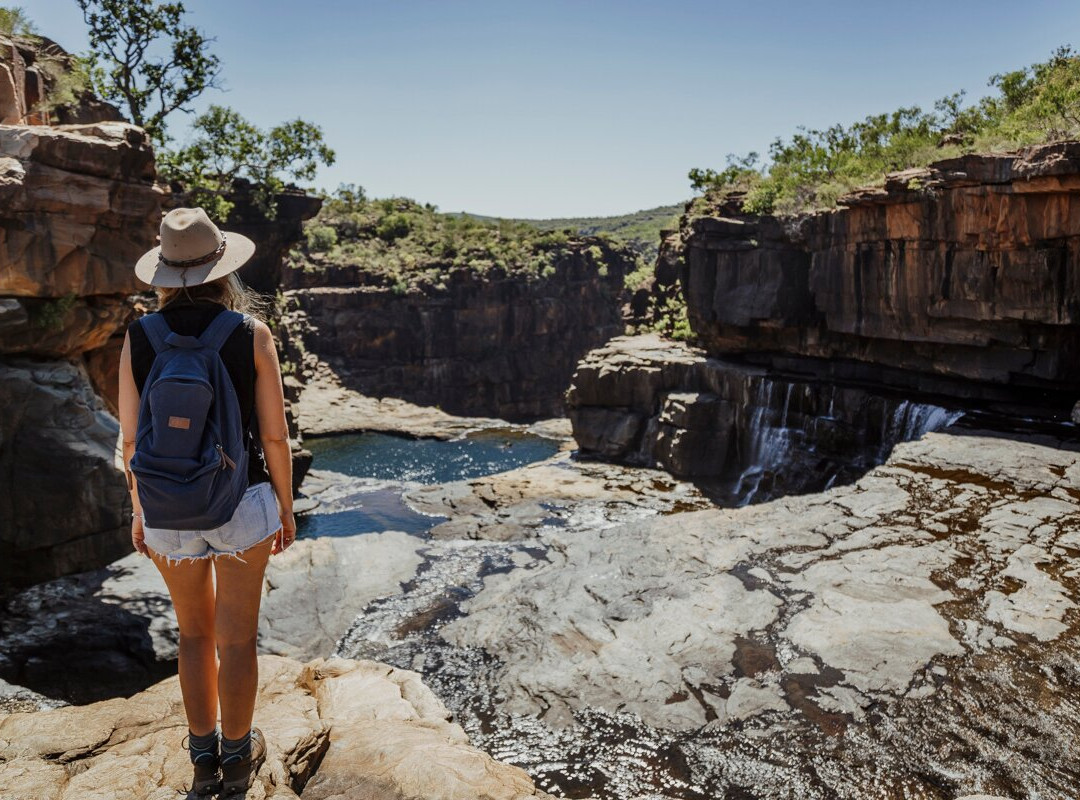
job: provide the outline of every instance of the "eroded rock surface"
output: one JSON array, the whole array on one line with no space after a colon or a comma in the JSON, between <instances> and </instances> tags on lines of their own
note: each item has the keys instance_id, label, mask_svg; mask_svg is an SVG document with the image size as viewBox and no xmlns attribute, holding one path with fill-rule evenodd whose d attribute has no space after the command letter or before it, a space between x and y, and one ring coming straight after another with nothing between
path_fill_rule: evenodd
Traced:
<instances>
[{"instance_id":1,"label":"eroded rock surface","mask_svg":"<svg viewBox=\"0 0 1080 800\"><path fill-rule=\"evenodd\" d=\"M638 786L666 787L665 796L695 798L748 790L761 797L849 798L991 792L1007 796L1070 797L1080 775L1069 744L1080 735L1076 705L1080 572L1074 561L1080 549L1080 454L1055 442L950 432L898 445L889 461L850 486L750 507L673 514L594 531L544 528L545 561L485 578L484 587L440 633L455 646L492 655L493 690L502 725L478 742L543 771L534 753L551 746L550 735L523 721L538 718L564 743L597 739L578 754L600 760L599 772L636 771ZM665 756L634 768L615 732ZM517 742L500 732L516 727ZM634 797L629 787L611 796Z\"/></svg>"},{"instance_id":2,"label":"eroded rock surface","mask_svg":"<svg viewBox=\"0 0 1080 800\"><path fill-rule=\"evenodd\" d=\"M17 359L0 364L0 433L0 580L8 584L23 585L105 564L123 555L130 547L128 523L131 506L124 477L114 457L120 427L94 393L84 369L66 361L45 362Z\"/></svg>"},{"instance_id":3,"label":"eroded rock surface","mask_svg":"<svg viewBox=\"0 0 1080 800\"><path fill-rule=\"evenodd\" d=\"M317 660L305 664L277 656L260 656L255 722L268 738L267 757L246 797L256 800L270 797L320 800L425 798L429 800L521 800L545 797L522 770L498 762L469 745L466 735L416 674L369 661ZM187 731L178 679L173 676L130 698L110 700L83 706L0 716L0 791L6 797L51 799L170 800L190 786L191 766L181 741Z\"/></svg>"}]
</instances>

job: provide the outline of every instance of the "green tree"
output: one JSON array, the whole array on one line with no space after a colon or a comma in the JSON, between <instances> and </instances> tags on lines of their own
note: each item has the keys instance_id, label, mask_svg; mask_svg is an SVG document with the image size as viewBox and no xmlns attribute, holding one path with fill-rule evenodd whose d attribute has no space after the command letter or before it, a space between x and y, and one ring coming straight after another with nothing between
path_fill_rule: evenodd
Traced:
<instances>
[{"instance_id":1,"label":"green tree","mask_svg":"<svg viewBox=\"0 0 1080 800\"><path fill-rule=\"evenodd\" d=\"M161 176L175 184L182 202L203 207L219 222L224 222L234 204L231 198L237 179L249 180L254 186L254 201L268 218L276 217L275 197L285 186L285 178L313 180L320 163L331 165L336 153L325 144L320 127L299 119L283 123L264 133L234 110L220 105L211 105L207 111L197 117L193 125L191 142L179 149L162 151L159 157Z\"/></svg>"},{"instance_id":2,"label":"green tree","mask_svg":"<svg viewBox=\"0 0 1080 800\"><path fill-rule=\"evenodd\" d=\"M126 107L131 121L145 129L158 144L166 142L165 119L176 110L192 113L191 101L210 88L219 88L220 60L207 49L212 40L192 26L183 24L185 9L182 3L154 3L150 0L76 0L89 27L91 78L94 91L104 99Z\"/></svg>"}]
</instances>

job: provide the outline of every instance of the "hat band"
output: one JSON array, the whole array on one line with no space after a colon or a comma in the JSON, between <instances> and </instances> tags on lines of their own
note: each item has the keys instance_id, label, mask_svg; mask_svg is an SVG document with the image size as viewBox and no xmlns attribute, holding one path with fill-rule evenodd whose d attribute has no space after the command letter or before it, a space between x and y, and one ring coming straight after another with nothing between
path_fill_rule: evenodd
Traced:
<instances>
[{"instance_id":1,"label":"hat band","mask_svg":"<svg viewBox=\"0 0 1080 800\"><path fill-rule=\"evenodd\" d=\"M222 240L219 246L215 250L208 254L194 259L184 260L172 260L165 258L162 254L160 257L161 262L168 266L176 268L187 268L202 265L218 259L224 254L226 247L225 235L222 235Z\"/></svg>"}]
</instances>

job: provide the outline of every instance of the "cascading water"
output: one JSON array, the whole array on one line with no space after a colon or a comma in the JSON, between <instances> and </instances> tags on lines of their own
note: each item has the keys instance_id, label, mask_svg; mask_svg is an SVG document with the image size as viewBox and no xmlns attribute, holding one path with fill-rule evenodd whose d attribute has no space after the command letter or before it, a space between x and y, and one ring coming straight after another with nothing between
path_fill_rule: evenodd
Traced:
<instances>
[{"instance_id":1,"label":"cascading water","mask_svg":"<svg viewBox=\"0 0 1080 800\"><path fill-rule=\"evenodd\" d=\"M731 493L731 504L738 506L764 501L785 494L828 489L841 480L849 480L885 461L896 443L917 439L928 432L942 429L956 422L964 413L931 404L864 394L856 390L822 385L804 384L754 377L750 405L740 439L746 442L741 470ZM838 439L837 430L843 433L842 441L851 443L849 453L828 444ZM827 403L824 413L814 411ZM873 419L880 419L880 425L871 425Z\"/></svg>"}]
</instances>

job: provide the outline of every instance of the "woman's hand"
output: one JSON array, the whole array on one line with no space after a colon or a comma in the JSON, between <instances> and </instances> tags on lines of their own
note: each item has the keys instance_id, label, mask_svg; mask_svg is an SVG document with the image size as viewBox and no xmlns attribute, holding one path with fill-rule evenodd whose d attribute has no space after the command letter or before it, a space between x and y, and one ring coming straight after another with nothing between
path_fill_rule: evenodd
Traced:
<instances>
[{"instance_id":1,"label":"woman's hand","mask_svg":"<svg viewBox=\"0 0 1080 800\"><path fill-rule=\"evenodd\" d=\"M296 534L296 525L293 513L289 511L281 513L280 517L282 525L282 527L275 537L270 554L276 554L282 552L294 542Z\"/></svg>"},{"instance_id":2,"label":"woman's hand","mask_svg":"<svg viewBox=\"0 0 1080 800\"><path fill-rule=\"evenodd\" d=\"M135 550L149 557L149 553L144 541L143 519L137 516L132 519L131 533L132 543Z\"/></svg>"}]
</instances>

